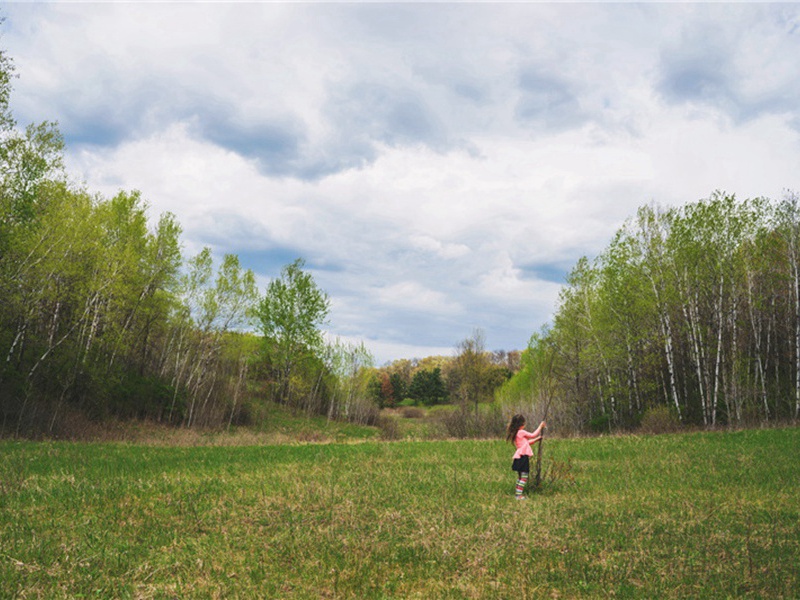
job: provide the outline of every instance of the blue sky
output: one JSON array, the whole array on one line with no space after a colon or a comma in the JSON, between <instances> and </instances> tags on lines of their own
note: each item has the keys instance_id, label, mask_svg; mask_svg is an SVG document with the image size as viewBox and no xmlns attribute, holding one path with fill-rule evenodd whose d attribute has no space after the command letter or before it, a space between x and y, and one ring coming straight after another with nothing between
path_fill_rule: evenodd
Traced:
<instances>
[{"instance_id":1,"label":"blue sky","mask_svg":"<svg viewBox=\"0 0 800 600\"><path fill-rule=\"evenodd\" d=\"M519 349L553 314L564 277L580 256L602 252L619 226L643 204L681 205L722 190L743 197L781 197L785 189L800 190L800 4L468 3L12 3L4 5L1 43L18 67L11 106L20 124L55 119L65 137L70 174L96 192L139 189L151 206L152 218L171 210L183 226L186 255L211 245L217 257L233 251L256 273L262 290L287 262L301 256L332 302L328 335L366 344L380 364L391 359L454 353L457 343L482 328L489 349Z\"/></svg>"}]
</instances>

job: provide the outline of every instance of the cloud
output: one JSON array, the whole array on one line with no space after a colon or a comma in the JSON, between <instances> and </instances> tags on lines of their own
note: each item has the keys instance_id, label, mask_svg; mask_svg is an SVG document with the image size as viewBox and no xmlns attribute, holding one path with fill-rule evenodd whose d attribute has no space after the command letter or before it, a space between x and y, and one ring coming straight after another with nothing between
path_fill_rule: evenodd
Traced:
<instances>
[{"instance_id":1,"label":"cloud","mask_svg":"<svg viewBox=\"0 0 800 600\"><path fill-rule=\"evenodd\" d=\"M193 127L199 136L213 144L228 149L245 158L253 159L260 170L269 175L285 175L297 173L301 157L301 148L307 142L303 124L290 116L268 120L260 118L248 120L231 112L222 112L201 110L202 114L195 114L192 118Z\"/></svg>"},{"instance_id":2,"label":"cloud","mask_svg":"<svg viewBox=\"0 0 800 600\"><path fill-rule=\"evenodd\" d=\"M335 339L355 346L364 342L378 366L392 361L389 357L403 357L411 359L416 358L420 359L431 356L454 356L456 352L456 345L435 346L407 344L389 341L382 339L364 339L363 337L333 336L329 334L326 339L331 340Z\"/></svg>"},{"instance_id":3,"label":"cloud","mask_svg":"<svg viewBox=\"0 0 800 600\"><path fill-rule=\"evenodd\" d=\"M548 131L556 131L570 129L580 125L586 121L587 117L582 111L579 100L580 91L574 89L570 82L558 76L542 71L535 67L526 67L520 74L519 82L520 98L516 110L517 117L524 124L531 124Z\"/></svg>"},{"instance_id":4,"label":"cloud","mask_svg":"<svg viewBox=\"0 0 800 600\"><path fill-rule=\"evenodd\" d=\"M234 251L264 286L287 263L300 256L332 301L330 335L368 342L380 362L401 356L432 354L453 348L476 327L485 329L488 348L519 348L552 316L562 281L580 256L601 253L618 227L644 203L682 204L723 189L741 196L779 196L784 188L799 188L800 9L796 5L632 4L333 4L217 3L9 4L3 42L19 68L12 105L21 122L57 119L67 138L69 170L92 190L111 196L120 189L139 189L156 214L171 210L181 223L186 254L210 244L217 256Z\"/></svg>"},{"instance_id":5,"label":"cloud","mask_svg":"<svg viewBox=\"0 0 800 600\"><path fill-rule=\"evenodd\" d=\"M417 281L400 281L377 289L376 294L379 302L384 306L401 308L410 311L417 311L427 314L452 314L463 310L458 304L443 293L432 289L428 289Z\"/></svg>"},{"instance_id":6,"label":"cloud","mask_svg":"<svg viewBox=\"0 0 800 600\"><path fill-rule=\"evenodd\" d=\"M462 243L453 243L443 242L427 235L423 235L415 234L410 237L409 241L413 248L419 249L420 251L434 254L437 258L444 259L453 259L463 257L470 253L470 248L466 245Z\"/></svg>"},{"instance_id":7,"label":"cloud","mask_svg":"<svg viewBox=\"0 0 800 600\"><path fill-rule=\"evenodd\" d=\"M799 108L795 99L800 91L800 36L795 25L800 18L800 10L794 5L774 5L767 6L735 5L732 13L717 6L698 11L698 18L687 20L677 37L664 45L659 59L657 91L670 104L698 105L721 112L738 123L774 114L787 114L797 118Z\"/></svg>"}]
</instances>

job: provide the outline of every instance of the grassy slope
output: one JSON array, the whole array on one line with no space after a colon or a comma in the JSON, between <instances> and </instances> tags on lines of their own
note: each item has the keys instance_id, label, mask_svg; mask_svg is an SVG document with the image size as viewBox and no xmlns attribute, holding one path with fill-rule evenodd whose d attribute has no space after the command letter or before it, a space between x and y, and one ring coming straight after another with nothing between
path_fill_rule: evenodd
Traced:
<instances>
[{"instance_id":1,"label":"grassy slope","mask_svg":"<svg viewBox=\"0 0 800 600\"><path fill-rule=\"evenodd\" d=\"M118 444L0 442L0 597L207 598L391 598L628 597L632 598L741 597L800 598L800 460L800 428L735 432L546 441L547 467L568 473L522 504L513 500L513 474L509 469L510 447L498 441L414 442L242 447L148 447Z\"/></svg>"},{"instance_id":2,"label":"grassy slope","mask_svg":"<svg viewBox=\"0 0 800 600\"><path fill-rule=\"evenodd\" d=\"M335 442L358 441L377 438L380 431L375 427L363 426L341 421L328 420L325 416L312 416L302 413L296 413L286 407L271 403L260 405L255 421L259 424L254 426L211 429L174 427L147 421L89 421L79 415L69 415L73 419L69 441L123 442L149 446L223 446L272 445L301 442Z\"/></svg>"}]
</instances>

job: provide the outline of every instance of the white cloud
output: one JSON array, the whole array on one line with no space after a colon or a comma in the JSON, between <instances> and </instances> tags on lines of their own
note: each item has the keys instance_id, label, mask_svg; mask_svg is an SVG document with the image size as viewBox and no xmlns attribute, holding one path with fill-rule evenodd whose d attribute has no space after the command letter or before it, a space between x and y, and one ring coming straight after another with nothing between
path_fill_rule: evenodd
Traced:
<instances>
[{"instance_id":1,"label":"white cloud","mask_svg":"<svg viewBox=\"0 0 800 600\"><path fill-rule=\"evenodd\" d=\"M327 4L219 3L9 4L3 41L20 71L11 105L21 121L58 120L67 138L69 169L91 189L110 195L121 189L140 189L156 214L167 210L177 214L189 254L211 244L217 252L237 252L263 283L299 255L333 299L330 334L366 341L380 359L441 353L479 327L485 330L489 347L517 349L552 315L561 281L580 255L600 253L621 223L645 203L677 204L693 201L720 189L742 196L779 196L784 188L800 188L800 108L794 101L800 79L800 10L796 5L542 4Z\"/></svg>"},{"instance_id":2,"label":"white cloud","mask_svg":"<svg viewBox=\"0 0 800 600\"><path fill-rule=\"evenodd\" d=\"M464 244L443 242L431 236L415 234L410 236L409 240L412 246L422 251L432 253L438 257L444 259L450 259L462 257L468 254L470 251L469 247Z\"/></svg>"},{"instance_id":3,"label":"white cloud","mask_svg":"<svg viewBox=\"0 0 800 600\"><path fill-rule=\"evenodd\" d=\"M454 356L456 352L456 343L452 346L437 346L396 343L383 340L372 340L359 337L335 336L329 334L325 336L328 341L338 340L351 346L357 346L362 343L371 355L376 366L381 366L399 358L420 359L430 356Z\"/></svg>"},{"instance_id":4,"label":"white cloud","mask_svg":"<svg viewBox=\"0 0 800 600\"><path fill-rule=\"evenodd\" d=\"M417 281L400 281L376 290L376 295L379 303L385 307L393 307L430 314L444 313L451 314L463 311L462 307L443 293L426 287Z\"/></svg>"}]
</instances>

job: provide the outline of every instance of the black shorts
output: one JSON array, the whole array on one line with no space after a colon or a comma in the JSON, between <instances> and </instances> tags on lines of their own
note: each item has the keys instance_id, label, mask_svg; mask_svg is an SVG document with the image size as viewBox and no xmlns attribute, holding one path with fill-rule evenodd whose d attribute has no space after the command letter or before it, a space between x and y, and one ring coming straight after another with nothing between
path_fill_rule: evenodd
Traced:
<instances>
[{"instance_id":1,"label":"black shorts","mask_svg":"<svg viewBox=\"0 0 800 600\"><path fill-rule=\"evenodd\" d=\"M529 456L525 455L527 456L522 456L513 460L512 466L512 470L521 473L526 473L530 472L529 460Z\"/></svg>"}]
</instances>

